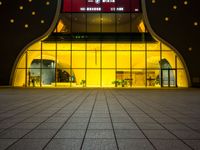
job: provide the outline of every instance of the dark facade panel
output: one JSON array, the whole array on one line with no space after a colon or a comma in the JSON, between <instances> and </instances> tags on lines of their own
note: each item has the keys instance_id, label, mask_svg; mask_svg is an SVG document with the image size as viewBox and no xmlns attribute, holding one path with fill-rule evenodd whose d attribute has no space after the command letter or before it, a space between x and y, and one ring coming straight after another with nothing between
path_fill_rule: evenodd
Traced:
<instances>
[{"instance_id":1,"label":"dark facade panel","mask_svg":"<svg viewBox=\"0 0 200 150\"><path fill-rule=\"evenodd\" d=\"M200 11L199 9L200 1L193 0L187 1L164 1L160 0L156 1L144 1L142 2L146 3L146 7L147 17L151 27L154 32L160 37L177 49L182 56L186 64L189 71L191 82L193 86L200 86L200 69L198 69L200 65L199 57L200 55L199 46L199 42L200 28L199 30Z\"/></svg>"},{"instance_id":2,"label":"dark facade panel","mask_svg":"<svg viewBox=\"0 0 200 150\"><path fill-rule=\"evenodd\" d=\"M57 9L57 5L61 0L49 0L51 1L45 0L34 1L22 0L18 1L8 0L2 0L0 7L0 16L1 20L0 27L0 65L0 85L10 85L11 73L16 60L22 49L26 46L32 41L43 35L47 32L51 25L54 19Z\"/></svg>"}]
</instances>

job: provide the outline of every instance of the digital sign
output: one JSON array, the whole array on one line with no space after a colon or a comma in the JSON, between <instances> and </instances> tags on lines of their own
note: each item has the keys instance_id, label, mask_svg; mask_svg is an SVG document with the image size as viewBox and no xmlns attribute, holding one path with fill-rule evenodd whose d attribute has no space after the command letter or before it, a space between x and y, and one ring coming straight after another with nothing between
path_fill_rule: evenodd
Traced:
<instances>
[{"instance_id":1,"label":"digital sign","mask_svg":"<svg viewBox=\"0 0 200 150\"><path fill-rule=\"evenodd\" d=\"M63 7L62 12L139 12L141 11L140 6L140 0L63 0Z\"/></svg>"}]
</instances>

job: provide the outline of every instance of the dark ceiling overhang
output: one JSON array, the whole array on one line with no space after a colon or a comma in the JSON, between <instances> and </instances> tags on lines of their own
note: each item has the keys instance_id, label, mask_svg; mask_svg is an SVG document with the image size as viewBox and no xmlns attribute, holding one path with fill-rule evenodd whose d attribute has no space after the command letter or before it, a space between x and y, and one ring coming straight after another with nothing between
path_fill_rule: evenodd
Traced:
<instances>
[{"instance_id":1,"label":"dark ceiling overhang","mask_svg":"<svg viewBox=\"0 0 200 150\"><path fill-rule=\"evenodd\" d=\"M148 33L74 33L70 34L62 33L53 33L42 42L63 42L78 41L76 42L85 41L93 42L99 41L108 42L112 42L116 41L121 42L125 42L129 41L134 42L156 42L156 40Z\"/></svg>"}]
</instances>

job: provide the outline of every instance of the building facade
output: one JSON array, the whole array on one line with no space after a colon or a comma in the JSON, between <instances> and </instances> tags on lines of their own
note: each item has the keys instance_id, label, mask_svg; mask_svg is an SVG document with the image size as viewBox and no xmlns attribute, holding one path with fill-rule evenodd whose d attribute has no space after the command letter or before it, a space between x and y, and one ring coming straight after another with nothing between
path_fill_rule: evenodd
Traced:
<instances>
[{"instance_id":1,"label":"building facade","mask_svg":"<svg viewBox=\"0 0 200 150\"><path fill-rule=\"evenodd\" d=\"M190 86L190 77L186 63L180 52L164 40L154 33L144 13L144 9L142 9L140 0L67 0L63 0L60 9L60 13L55 26L51 26L51 32L48 32L45 37L39 39L26 46L19 56L13 69L12 86L23 87L114 87L141 88L148 87L152 88L171 87L186 87ZM169 20L165 17L165 22Z\"/></svg>"}]
</instances>

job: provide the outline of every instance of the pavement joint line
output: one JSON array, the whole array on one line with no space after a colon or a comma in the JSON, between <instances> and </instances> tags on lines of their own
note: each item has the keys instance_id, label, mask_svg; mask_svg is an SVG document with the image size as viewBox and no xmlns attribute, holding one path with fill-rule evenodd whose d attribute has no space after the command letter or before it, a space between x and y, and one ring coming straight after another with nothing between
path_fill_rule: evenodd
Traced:
<instances>
[{"instance_id":1,"label":"pavement joint line","mask_svg":"<svg viewBox=\"0 0 200 150\"><path fill-rule=\"evenodd\" d=\"M50 99L47 98L51 97L49 98L52 98L52 96L49 96L49 97L43 98L37 101L40 101L42 103L37 104L37 105L32 107L20 112L15 114L12 116L10 116L1 120L0 121L1 122L8 119L13 117L17 115L25 112L40 105L44 103ZM57 97L56 95L55 97ZM41 101L42 99L42 102ZM34 103L34 102L33 101L33 103Z\"/></svg>"},{"instance_id":2,"label":"pavement joint line","mask_svg":"<svg viewBox=\"0 0 200 150\"><path fill-rule=\"evenodd\" d=\"M100 146L104 146L104 142L113 147L109 149L117 149L116 146L111 124L110 118L104 94L106 93L108 99L112 120L117 137L118 143L120 148L127 148L131 149L136 148L152 148L152 146L136 125L131 119L112 95L111 92L117 97L119 101L130 115L138 124L140 127L156 147L158 150L164 148L171 147L167 149L195 149L199 146L200 136L200 130L199 126L200 122L200 111L199 106L200 102L199 98L200 94L199 90L176 91L158 90L139 90L97 89L89 89L92 91L99 91L96 103L93 110L91 120L88 121L90 115L93 102L95 96L95 92L92 92L91 96L87 99L65 124L64 123L82 100L81 95L77 101L65 107L60 112L56 113L61 107L82 91L85 96L88 90L73 90L65 89L60 91L55 89L46 91L33 89L26 93L26 90L20 89L22 90L13 91L9 90L1 91L0 90L1 112L10 109L15 108L20 105L19 102L26 104L21 100L28 95L33 98L28 102L34 102L36 98L44 98L44 94L47 98L50 95L56 99L49 98L49 100L37 107L15 116L0 123L0 132L3 132L0 139L1 145L5 148L12 144L21 137L25 135L26 136L11 147L11 149L22 149L24 145L28 150L30 146L37 147L40 149L50 140L54 134L63 124L64 126L51 142L45 147L48 148L59 149L60 145L56 145L60 142L69 149L76 146L76 150L80 148L84 133L86 133L85 141L83 145L83 149L87 149L91 148L96 149ZM16 110L8 112L0 116L1 119L7 118L12 115L26 109L25 106ZM38 104L27 105L27 109L37 105ZM88 130L86 132L86 126L88 122L90 122ZM26 133L33 129L33 130L27 137ZM70 141L78 143L74 145L71 145ZM43 109L45 109L40 114L35 114ZM34 129L39 123L43 124ZM187 145L180 140L181 139L185 141L188 145ZM65 130L70 130L71 126L73 131L65 131ZM11 104L13 105L9 107L5 107ZM175 133L180 139L176 138ZM172 135L168 130L174 133ZM137 144L141 142L142 146ZM49 106L54 103L56 105ZM65 97L61 95L66 94ZM83 130L78 131L79 128ZM185 126L186 123L189 127ZM28 141L27 143L23 141ZM193 148L187 146L189 145Z\"/></svg>"},{"instance_id":3,"label":"pavement joint line","mask_svg":"<svg viewBox=\"0 0 200 150\"><path fill-rule=\"evenodd\" d=\"M16 106L16 108L11 109L3 111L5 112L0 112L0 115L9 111L15 110L19 108L23 107L27 105L32 104L36 102L40 101L49 97L52 97L52 95L51 95L47 97L43 96L45 97L43 98L38 97L40 96L34 97L35 99L40 98L40 99L29 103L26 101L28 101L27 98L30 99L32 99L32 96L31 98L29 97L23 97L23 99L18 102L18 103L14 104L7 105L6 107L8 107L18 104L19 102L20 105L21 101L23 102L27 102L27 104L22 105L18 106Z\"/></svg>"},{"instance_id":4,"label":"pavement joint line","mask_svg":"<svg viewBox=\"0 0 200 150\"><path fill-rule=\"evenodd\" d=\"M78 106L77 106L73 112L67 119L63 124L56 132L45 145L42 149L43 150L47 147L49 143L53 140L58 133L64 126L75 113L79 108L85 101L90 95L91 91L87 93L89 94L86 95L86 97L84 97Z\"/></svg>"},{"instance_id":5,"label":"pavement joint line","mask_svg":"<svg viewBox=\"0 0 200 150\"><path fill-rule=\"evenodd\" d=\"M154 149L157 150L156 146L153 144L143 131L137 123L132 117L126 109L121 103L117 97L117 96L113 94L113 93L109 91L112 95L112 97L113 95L115 99L120 105L130 118L136 125L138 128L149 142Z\"/></svg>"},{"instance_id":6,"label":"pavement joint line","mask_svg":"<svg viewBox=\"0 0 200 150\"><path fill-rule=\"evenodd\" d=\"M192 128L183 122L180 121L174 117L171 116L166 113L165 113L159 109L155 107L154 107L151 105L144 102L141 98L137 97L137 99L139 99L142 103L151 107L161 113L169 117L170 118L171 118L177 121L178 123L182 124L192 130L196 132L200 133L200 131L198 130L196 130ZM170 108L171 110L175 111L180 114L184 115L184 114L175 110Z\"/></svg>"},{"instance_id":7,"label":"pavement joint line","mask_svg":"<svg viewBox=\"0 0 200 150\"><path fill-rule=\"evenodd\" d=\"M45 98L42 98L33 102L29 103L27 102L27 98L23 98L23 100L24 100L28 103L18 106L14 107L16 108L6 110L2 112L0 112L0 116L1 115L7 112L11 111L16 110L22 107L33 104L34 103L42 100L43 99ZM14 105L16 104L11 104L7 106L5 107L9 107ZM20 101L19 103L21 103ZM50 97L50 96L49 95L49 97ZM37 97L36 98L37 100ZM31 99L31 98L30 97L30 99ZM1 121L1 120L0 119L0 121Z\"/></svg>"},{"instance_id":8,"label":"pavement joint line","mask_svg":"<svg viewBox=\"0 0 200 150\"><path fill-rule=\"evenodd\" d=\"M46 118L48 119L46 119L42 122L40 123L35 127L29 131L23 136L21 138L17 138L19 139L17 140L6 148L5 150L9 149L9 148L25 137L27 135L30 133L43 123L50 118L59 111L66 106L72 103L73 101L74 103L74 99L77 99L75 98L79 97L79 95L77 96L66 104L58 110L56 110L58 111L54 113L50 116ZM58 102L55 103L51 105L49 106L51 106L57 103ZM57 101L63 101L61 100L63 99L59 100ZM48 105L47 109L49 107ZM40 113L39 111L38 113Z\"/></svg>"},{"instance_id":9,"label":"pavement joint line","mask_svg":"<svg viewBox=\"0 0 200 150\"><path fill-rule=\"evenodd\" d=\"M187 148L193 149L191 150L195 150L183 140L176 135L164 126L158 121L151 116L142 109L136 104L129 100L130 99L125 96L121 94L127 101L133 105L134 105L148 116L152 119L158 124L164 128L166 130L173 135L179 140L187 146L189 147Z\"/></svg>"},{"instance_id":10,"label":"pavement joint line","mask_svg":"<svg viewBox=\"0 0 200 150\"><path fill-rule=\"evenodd\" d=\"M118 142L115 131L112 118L109 105L107 96L106 95L104 91L104 94L107 106L109 112L109 116L111 121L112 128L114 135L115 140L117 148L117 150L119 150L119 146Z\"/></svg>"},{"instance_id":11,"label":"pavement joint line","mask_svg":"<svg viewBox=\"0 0 200 150\"><path fill-rule=\"evenodd\" d=\"M92 109L90 113L89 119L87 125L84 135L83 140L82 139L80 150L82 150L84 142L86 138L86 136L89 126L92 115L94 108L95 104L96 104L98 92L94 91L96 92L95 97L93 104Z\"/></svg>"},{"instance_id":12,"label":"pavement joint line","mask_svg":"<svg viewBox=\"0 0 200 150\"><path fill-rule=\"evenodd\" d=\"M44 107L43 109L39 111L24 119L16 123L9 127L4 129L1 131L0 130L0 135L7 130L8 130L20 123L21 123L26 120L29 119L35 115L40 113L40 112L44 111ZM51 104L50 105L45 107L46 108L50 107L48 106L53 106L55 104L59 101L63 101L61 100L55 100L55 103ZM29 108L29 110L38 106L38 105L42 105L40 104L37 105L33 107ZM47 102L45 101L43 102L42 103L42 104ZM27 109L25 112L28 111ZM48 100L49 100L49 99L48 98Z\"/></svg>"}]
</instances>

